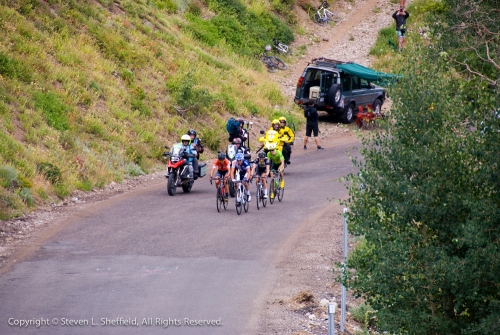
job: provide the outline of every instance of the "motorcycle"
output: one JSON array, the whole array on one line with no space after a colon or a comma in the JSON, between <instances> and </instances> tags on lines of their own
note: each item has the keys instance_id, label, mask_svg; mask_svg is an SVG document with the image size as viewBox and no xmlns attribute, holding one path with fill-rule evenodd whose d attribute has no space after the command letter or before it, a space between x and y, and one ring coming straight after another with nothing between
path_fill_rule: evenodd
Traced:
<instances>
[{"instance_id":1,"label":"motorcycle","mask_svg":"<svg viewBox=\"0 0 500 335\"><path fill-rule=\"evenodd\" d=\"M269 152L269 148L268 150L270 144L275 144L277 149L281 151L283 154L283 150L284 144L286 141L287 143L289 138L288 135L284 134L280 136L279 132L278 132L274 130L268 130L266 133L263 129L262 131L261 129L260 134L265 134L265 136L262 136L258 139L262 146L255 152L257 153L261 150L265 150L263 151L267 154ZM285 161L285 163L285 168L287 165Z\"/></svg>"},{"instance_id":2,"label":"motorcycle","mask_svg":"<svg viewBox=\"0 0 500 335\"><path fill-rule=\"evenodd\" d=\"M176 143L170 148L167 146L164 147L171 150L162 154L166 159L168 156L167 167L167 173L165 176L168 180L167 190L169 195L171 196L175 195L177 187L181 187L185 193L189 193L195 180L188 178L189 174L189 168L190 164L187 160L196 156L193 154L188 154L182 147L182 143ZM193 171L194 177L204 177L206 174L206 163L199 162L199 167L198 171Z\"/></svg>"}]
</instances>

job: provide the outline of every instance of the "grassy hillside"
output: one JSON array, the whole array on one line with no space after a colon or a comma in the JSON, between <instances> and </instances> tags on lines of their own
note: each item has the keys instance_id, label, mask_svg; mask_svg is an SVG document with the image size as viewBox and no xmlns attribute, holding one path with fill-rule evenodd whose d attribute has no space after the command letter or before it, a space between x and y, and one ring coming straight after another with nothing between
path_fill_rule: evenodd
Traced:
<instances>
[{"instance_id":1,"label":"grassy hillside","mask_svg":"<svg viewBox=\"0 0 500 335\"><path fill-rule=\"evenodd\" d=\"M0 220L19 215L38 204L65 197L74 189L89 190L131 176L146 173L159 165L164 145L176 141L188 128L196 128L210 150L222 149L225 144L225 121L229 115L270 117L277 109L284 111L290 106L262 66L253 56L276 37L287 43L293 39L292 30L270 9L287 7L285 2L246 4L237 0L209 0L205 3L168 0L120 1L0 0L0 101Z\"/></svg>"}]
</instances>

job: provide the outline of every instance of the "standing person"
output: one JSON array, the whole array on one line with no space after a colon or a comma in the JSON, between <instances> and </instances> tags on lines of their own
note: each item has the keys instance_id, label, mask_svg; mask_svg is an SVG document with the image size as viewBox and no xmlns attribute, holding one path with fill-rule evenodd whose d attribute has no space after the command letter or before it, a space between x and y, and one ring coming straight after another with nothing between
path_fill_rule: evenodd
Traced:
<instances>
[{"instance_id":1,"label":"standing person","mask_svg":"<svg viewBox=\"0 0 500 335\"><path fill-rule=\"evenodd\" d=\"M409 16L410 15L403 6L400 6L400 9L393 13L392 17L395 19L396 23L396 29L399 40L399 51L402 51L404 48L404 40L407 28L406 24L406 20Z\"/></svg>"},{"instance_id":2,"label":"standing person","mask_svg":"<svg viewBox=\"0 0 500 335\"><path fill-rule=\"evenodd\" d=\"M318 134L319 130L318 125L319 116L317 111L314 105L314 100L310 100L305 104L307 105L304 111L304 115L307 119L306 128L306 134L304 138L304 149L307 149L308 138L313 134L316 145L318 150L324 150L319 144Z\"/></svg>"}]
</instances>

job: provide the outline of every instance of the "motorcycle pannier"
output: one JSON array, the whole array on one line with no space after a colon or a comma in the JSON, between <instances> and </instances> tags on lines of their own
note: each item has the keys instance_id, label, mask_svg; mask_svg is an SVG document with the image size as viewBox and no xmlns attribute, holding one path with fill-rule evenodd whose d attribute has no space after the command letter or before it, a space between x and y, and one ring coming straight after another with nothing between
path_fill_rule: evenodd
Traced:
<instances>
[{"instance_id":1,"label":"motorcycle pannier","mask_svg":"<svg viewBox=\"0 0 500 335\"><path fill-rule=\"evenodd\" d=\"M204 177L206 174L206 169L207 171L206 164L207 163L199 163L199 177Z\"/></svg>"}]
</instances>

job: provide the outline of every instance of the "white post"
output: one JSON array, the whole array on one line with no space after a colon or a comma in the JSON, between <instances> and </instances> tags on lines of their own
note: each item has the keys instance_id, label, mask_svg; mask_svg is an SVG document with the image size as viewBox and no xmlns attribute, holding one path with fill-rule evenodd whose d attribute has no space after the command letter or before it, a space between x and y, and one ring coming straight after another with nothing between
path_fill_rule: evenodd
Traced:
<instances>
[{"instance_id":1,"label":"white post","mask_svg":"<svg viewBox=\"0 0 500 335\"><path fill-rule=\"evenodd\" d=\"M344 265L343 272L345 269L345 265L347 261L348 249L348 239L347 220L345 212L346 214L347 212L347 208L343 208L344 218L344 227L343 231L344 243L343 251L344 249L344 258L343 265ZM342 287L341 308L341 316L340 331L344 333L344 328L346 316L346 288L343 284Z\"/></svg>"},{"instance_id":2,"label":"white post","mask_svg":"<svg viewBox=\"0 0 500 335\"><path fill-rule=\"evenodd\" d=\"M336 301L335 303L331 304L328 305L328 313L329 317L328 330L328 335L335 335L335 327L334 318L336 305Z\"/></svg>"}]
</instances>

